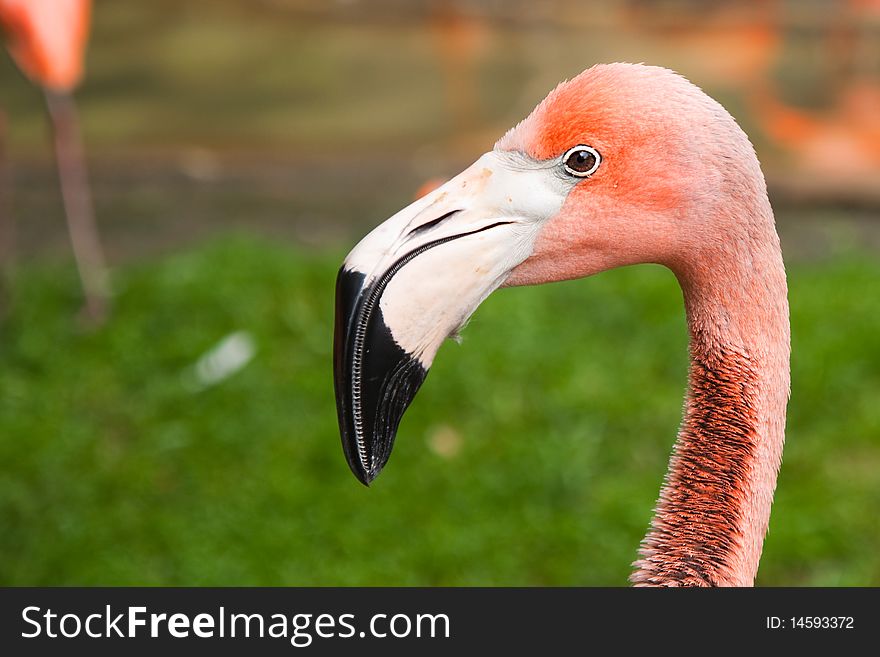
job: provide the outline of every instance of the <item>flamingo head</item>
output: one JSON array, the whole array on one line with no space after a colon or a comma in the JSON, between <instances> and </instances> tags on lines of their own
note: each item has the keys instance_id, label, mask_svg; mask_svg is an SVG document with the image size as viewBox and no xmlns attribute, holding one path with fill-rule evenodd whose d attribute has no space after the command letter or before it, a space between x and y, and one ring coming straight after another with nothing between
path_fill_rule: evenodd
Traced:
<instances>
[{"instance_id":1,"label":"flamingo head","mask_svg":"<svg viewBox=\"0 0 880 657\"><path fill-rule=\"evenodd\" d=\"M417 392L442 342L460 329L482 301L499 286L534 284L586 276L615 267L644 262L663 263L674 270L701 260L698 253L729 240L739 224L734 201L763 193L763 178L750 142L724 108L682 77L666 69L632 64L597 65L553 90L532 113L462 173L392 216L362 239L346 258L337 278L334 371L338 415L344 450L351 470L362 483L369 484L387 462L400 419Z\"/></svg>"}]
</instances>

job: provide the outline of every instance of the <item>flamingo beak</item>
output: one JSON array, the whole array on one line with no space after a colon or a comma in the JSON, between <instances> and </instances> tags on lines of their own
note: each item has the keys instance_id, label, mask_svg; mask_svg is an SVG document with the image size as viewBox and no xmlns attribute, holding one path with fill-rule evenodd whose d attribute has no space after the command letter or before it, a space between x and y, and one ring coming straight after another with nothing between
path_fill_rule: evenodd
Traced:
<instances>
[{"instance_id":1,"label":"flamingo beak","mask_svg":"<svg viewBox=\"0 0 880 657\"><path fill-rule=\"evenodd\" d=\"M356 478L368 486L388 461L401 418L418 391L442 342L461 328L483 300L505 281L511 270L530 256L540 225L560 209L568 190L543 162L528 161L520 154L493 151L484 155L461 174L399 212L368 234L348 255L337 277L334 349L334 379L339 423L345 457Z\"/></svg>"}]
</instances>

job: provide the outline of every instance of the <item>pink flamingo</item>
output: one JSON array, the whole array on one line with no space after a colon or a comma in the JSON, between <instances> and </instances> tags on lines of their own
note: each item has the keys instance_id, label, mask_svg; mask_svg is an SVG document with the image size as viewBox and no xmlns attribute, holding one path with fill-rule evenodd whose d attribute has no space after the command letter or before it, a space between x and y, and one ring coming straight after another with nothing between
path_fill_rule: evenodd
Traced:
<instances>
[{"instance_id":1,"label":"pink flamingo","mask_svg":"<svg viewBox=\"0 0 880 657\"><path fill-rule=\"evenodd\" d=\"M607 269L639 263L659 263L673 270L683 291L690 337L690 366L684 416L654 516L630 580L637 585L698 586L751 585L756 575L781 459L789 384L790 345L786 278L778 237L760 166L748 138L722 106L679 75L662 68L625 64L598 65L562 84L467 170L387 220L363 239L347 257L338 276L334 357L336 396L343 447L351 470L363 484L371 483L388 460L400 418L418 390L442 341L461 327L483 299L500 286L530 285L588 276Z\"/></svg>"},{"instance_id":2,"label":"pink flamingo","mask_svg":"<svg viewBox=\"0 0 880 657\"><path fill-rule=\"evenodd\" d=\"M53 132L54 145L64 205L71 241L85 296L85 312L94 321L105 315L108 284L104 257L98 236L82 148L79 126L72 93L82 76L84 53L88 37L91 0L0 0L0 29L6 36L8 49L21 70L44 90ZM5 199L0 198L0 204L6 205Z\"/></svg>"}]
</instances>

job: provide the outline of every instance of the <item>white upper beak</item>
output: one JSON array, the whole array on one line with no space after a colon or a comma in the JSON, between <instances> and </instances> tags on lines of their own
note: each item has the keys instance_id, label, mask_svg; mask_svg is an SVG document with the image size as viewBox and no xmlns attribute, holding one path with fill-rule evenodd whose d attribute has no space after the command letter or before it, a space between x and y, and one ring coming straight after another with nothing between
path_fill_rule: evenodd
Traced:
<instances>
[{"instance_id":1,"label":"white upper beak","mask_svg":"<svg viewBox=\"0 0 880 657\"><path fill-rule=\"evenodd\" d=\"M438 189L404 209L373 230L349 253L338 276L334 360L337 407L344 450L353 473L367 485L388 460L399 420L414 397L444 339L457 331L490 293L504 283L510 272L532 254L535 240L543 224L558 212L574 182L559 174L557 161L537 162L515 152L494 151L481 156L473 165Z\"/></svg>"},{"instance_id":2,"label":"white upper beak","mask_svg":"<svg viewBox=\"0 0 880 657\"><path fill-rule=\"evenodd\" d=\"M429 367L442 341L456 332L489 294L502 284L513 269L531 255L536 237L543 223L559 211L571 186L570 182L554 174L553 164L537 163L516 153L493 151L482 155L474 164L436 190L403 209L369 233L347 256L343 269L365 274L364 286L368 286L398 265L379 299L382 315L396 342L410 354L418 358L425 368ZM418 255L410 258L400 267L400 260L418 251Z\"/></svg>"}]
</instances>

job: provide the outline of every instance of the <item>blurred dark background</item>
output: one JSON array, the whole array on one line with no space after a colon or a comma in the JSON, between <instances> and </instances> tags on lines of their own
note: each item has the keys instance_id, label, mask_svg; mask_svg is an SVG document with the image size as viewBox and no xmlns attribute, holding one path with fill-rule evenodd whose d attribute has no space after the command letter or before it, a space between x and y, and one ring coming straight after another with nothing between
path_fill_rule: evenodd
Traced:
<instances>
[{"instance_id":1,"label":"blurred dark background","mask_svg":"<svg viewBox=\"0 0 880 657\"><path fill-rule=\"evenodd\" d=\"M77 95L91 162L101 232L114 260L158 252L227 228L243 228L313 243L358 236L428 178L451 175L484 151L558 82L599 61L649 62L679 70L728 107L756 143L783 225L795 208L799 226L820 232L826 208L846 206L864 238L879 244L873 221L880 198L880 10L868 0L735 3L714 1L509 2L237 0L97 1L85 79ZM9 145L14 163L19 248L28 254L66 247L40 94L4 58L0 64L3 103L10 125Z\"/></svg>"},{"instance_id":2,"label":"blurred dark background","mask_svg":"<svg viewBox=\"0 0 880 657\"><path fill-rule=\"evenodd\" d=\"M111 266L112 310L103 325L84 328L42 95L5 54L0 57L0 110L6 115L9 192L0 342L0 584L382 584L623 585L651 513L678 423L687 367L681 297L669 272L646 266L540 290L504 291L478 312L460 348L445 346L424 391L403 423L396 453L375 487L363 490L347 472L336 434L330 364L333 282L340 258L367 230L407 203L426 180L451 176L475 159L560 81L599 61L647 62L678 70L724 104L752 138L766 175L789 268L794 338L793 386L787 449L759 585L879 585L880 560L877 556L880 454L880 2L874 0L743 2L693 0L529 1L95 0L84 81L76 92L100 233Z\"/></svg>"}]
</instances>

